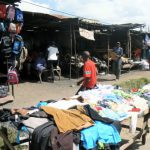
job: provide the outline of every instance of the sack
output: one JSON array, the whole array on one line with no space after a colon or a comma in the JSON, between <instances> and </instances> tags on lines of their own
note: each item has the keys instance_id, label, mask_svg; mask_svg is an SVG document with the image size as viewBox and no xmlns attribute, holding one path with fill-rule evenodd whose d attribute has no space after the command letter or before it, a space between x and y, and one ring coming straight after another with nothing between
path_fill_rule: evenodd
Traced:
<instances>
[{"instance_id":1,"label":"sack","mask_svg":"<svg viewBox=\"0 0 150 150\"><path fill-rule=\"evenodd\" d=\"M6 18L6 5L2 4L0 4L0 18L5 20Z\"/></svg>"},{"instance_id":2,"label":"sack","mask_svg":"<svg viewBox=\"0 0 150 150\"><path fill-rule=\"evenodd\" d=\"M9 26L8 31L11 33L16 33L16 24L12 23L10 23Z\"/></svg>"},{"instance_id":3,"label":"sack","mask_svg":"<svg viewBox=\"0 0 150 150\"><path fill-rule=\"evenodd\" d=\"M6 10L6 19L12 22L15 18L15 7L10 5L9 5Z\"/></svg>"},{"instance_id":4,"label":"sack","mask_svg":"<svg viewBox=\"0 0 150 150\"><path fill-rule=\"evenodd\" d=\"M15 39L14 40L12 52L16 55L20 54L21 50L21 49L24 45L24 43L22 37L19 35L15 35Z\"/></svg>"},{"instance_id":5,"label":"sack","mask_svg":"<svg viewBox=\"0 0 150 150\"><path fill-rule=\"evenodd\" d=\"M20 23L24 21L23 17L23 13L19 8L15 8L15 20L16 22L20 22Z\"/></svg>"},{"instance_id":6,"label":"sack","mask_svg":"<svg viewBox=\"0 0 150 150\"><path fill-rule=\"evenodd\" d=\"M11 84L18 84L19 82L18 75L15 68L10 67L8 71L8 76L7 74L8 78L8 83Z\"/></svg>"}]
</instances>

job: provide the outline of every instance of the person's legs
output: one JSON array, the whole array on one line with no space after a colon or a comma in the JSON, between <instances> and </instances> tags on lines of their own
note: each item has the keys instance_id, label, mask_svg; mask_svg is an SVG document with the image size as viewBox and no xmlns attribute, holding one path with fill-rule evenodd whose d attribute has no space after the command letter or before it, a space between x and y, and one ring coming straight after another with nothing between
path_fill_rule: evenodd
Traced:
<instances>
[{"instance_id":1,"label":"person's legs","mask_svg":"<svg viewBox=\"0 0 150 150\"><path fill-rule=\"evenodd\" d=\"M119 79L121 72L121 68L122 62L120 58L117 62L116 69L116 79Z\"/></svg>"},{"instance_id":2,"label":"person's legs","mask_svg":"<svg viewBox=\"0 0 150 150\"><path fill-rule=\"evenodd\" d=\"M51 77L51 81L54 82L54 71L53 68L54 70L53 65L53 61L50 61L50 69Z\"/></svg>"},{"instance_id":3,"label":"person's legs","mask_svg":"<svg viewBox=\"0 0 150 150\"><path fill-rule=\"evenodd\" d=\"M117 72L116 61L113 61L112 65L112 69L113 73L116 77L117 79Z\"/></svg>"},{"instance_id":4,"label":"person's legs","mask_svg":"<svg viewBox=\"0 0 150 150\"><path fill-rule=\"evenodd\" d=\"M75 95L79 95L77 94L81 91L85 91L84 90L83 84L76 93Z\"/></svg>"}]
</instances>

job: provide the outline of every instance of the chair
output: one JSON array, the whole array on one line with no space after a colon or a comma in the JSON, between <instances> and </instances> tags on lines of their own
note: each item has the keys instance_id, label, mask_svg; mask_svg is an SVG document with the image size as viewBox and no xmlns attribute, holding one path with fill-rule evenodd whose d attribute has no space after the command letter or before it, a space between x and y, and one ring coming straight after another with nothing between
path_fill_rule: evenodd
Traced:
<instances>
[{"instance_id":1,"label":"chair","mask_svg":"<svg viewBox=\"0 0 150 150\"><path fill-rule=\"evenodd\" d=\"M56 68L53 69L53 71L57 73L60 81L61 77L61 70L60 66L57 65ZM45 69L41 72L38 71L38 75L40 82L41 84L42 82L42 74L46 72L50 72L50 70L49 69Z\"/></svg>"}]
</instances>

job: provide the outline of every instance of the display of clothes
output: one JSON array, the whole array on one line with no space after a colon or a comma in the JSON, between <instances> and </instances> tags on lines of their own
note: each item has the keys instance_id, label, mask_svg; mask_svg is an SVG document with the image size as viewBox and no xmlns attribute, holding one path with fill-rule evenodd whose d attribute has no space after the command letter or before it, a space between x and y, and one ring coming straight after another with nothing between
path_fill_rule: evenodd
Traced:
<instances>
[{"instance_id":1,"label":"display of clothes","mask_svg":"<svg viewBox=\"0 0 150 150\"><path fill-rule=\"evenodd\" d=\"M112 150L119 150L119 145L122 140L120 134L121 130L121 126L120 121L132 116L132 112L140 113L148 108L147 100L139 96L139 90L137 95L134 93L126 93L120 89L116 89L112 86L106 86L98 85L99 88L82 92L80 92L78 96L65 99L64 98L57 101L56 100L42 101L31 107L18 109L4 109L0 111L0 122L6 122L10 121L18 128L18 132L26 130L29 134L31 138L30 146L30 150L50 150L48 149L57 150L97 150L101 148L106 148ZM132 125L136 126L136 124L132 121ZM19 136L17 136L17 141L19 141ZM141 93L143 94L144 90L143 88ZM82 101L79 99L79 97L82 97ZM147 92L148 94L149 90L146 89ZM95 98L95 103L93 98L91 97Z\"/></svg>"}]
</instances>

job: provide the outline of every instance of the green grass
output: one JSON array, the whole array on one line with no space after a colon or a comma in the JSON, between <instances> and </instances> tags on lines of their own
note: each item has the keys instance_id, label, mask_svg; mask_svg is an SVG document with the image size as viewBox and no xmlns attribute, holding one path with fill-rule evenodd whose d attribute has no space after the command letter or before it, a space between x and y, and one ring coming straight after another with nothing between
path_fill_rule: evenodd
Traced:
<instances>
[{"instance_id":1,"label":"green grass","mask_svg":"<svg viewBox=\"0 0 150 150\"><path fill-rule=\"evenodd\" d=\"M149 83L150 83L150 79L146 78L140 78L138 79L133 79L120 83L119 86L125 91L129 91L133 88L135 88L139 89L143 87L145 85Z\"/></svg>"}]
</instances>

